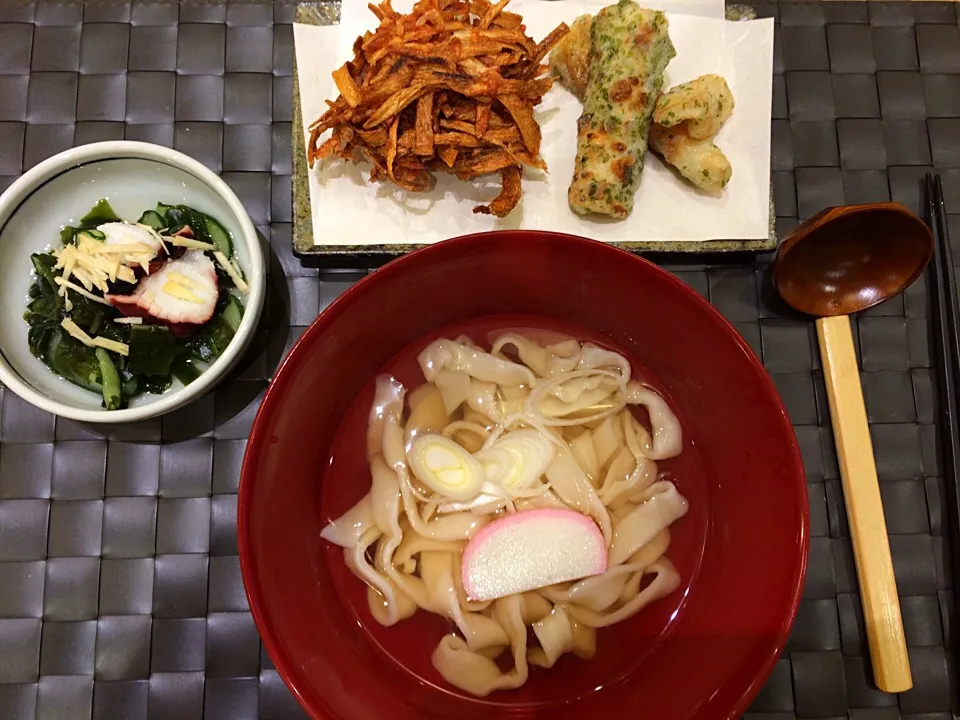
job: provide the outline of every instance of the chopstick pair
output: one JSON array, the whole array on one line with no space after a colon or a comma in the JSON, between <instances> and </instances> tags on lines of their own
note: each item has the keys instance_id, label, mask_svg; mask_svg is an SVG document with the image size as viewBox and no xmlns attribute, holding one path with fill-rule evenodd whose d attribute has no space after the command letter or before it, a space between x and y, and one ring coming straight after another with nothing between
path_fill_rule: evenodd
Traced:
<instances>
[{"instance_id":1,"label":"chopstick pair","mask_svg":"<svg viewBox=\"0 0 960 720\"><path fill-rule=\"evenodd\" d=\"M960 407L957 402L960 389L960 309L958 305L958 291L948 230L941 177L927 173L925 177L925 203L928 223L934 235L934 261L933 278L934 318L937 322L936 343L936 364L941 426L944 430L942 445L944 465L942 471L948 502L948 513L953 546L952 558L954 587L960 587L960 491Z\"/></svg>"}]
</instances>

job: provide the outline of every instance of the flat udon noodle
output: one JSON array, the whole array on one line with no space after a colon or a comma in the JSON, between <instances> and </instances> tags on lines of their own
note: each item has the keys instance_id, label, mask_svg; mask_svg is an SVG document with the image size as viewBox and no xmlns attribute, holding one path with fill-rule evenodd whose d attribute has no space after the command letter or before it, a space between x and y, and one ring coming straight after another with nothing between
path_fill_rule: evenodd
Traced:
<instances>
[{"instance_id":1,"label":"flat udon noodle","mask_svg":"<svg viewBox=\"0 0 960 720\"><path fill-rule=\"evenodd\" d=\"M372 615L381 625L390 626L413 615L417 608L416 603L394 586L392 582L369 563L366 557L367 549L380 538L380 530L373 528L363 535L360 541L352 547L344 549L344 557L346 566L368 585L368 604Z\"/></svg>"},{"instance_id":2,"label":"flat udon noodle","mask_svg":"<svg viewBox=\"0 0 960 720\"><path fill-rule=\"evenodd\" d=\"M410 393L392 377L378 378L367 434L367 451L371 472L371 490L353 508L326 526L320 536L344 548L346 566L367 585L371 615L387 626L409 617L419 608L449 619L459 632L445 636L431 657L437 670L451 684L477 696L522 685L529 675L529 664L551 668L564 653L589 659L596 651L596 629L625 620L678 587L679 575L664 555L669 544L669 525L686 512L687 502L659 472L655 461L678 455L683 445L680 425L661 396L633 378L630 364L623 356L590 343L561 338L541 344L519 330L494 337L489 354L466 338L434 341L418 358L427 383ZM468 599L461 583L461 557L465 540L498 514L542 507L571 508L594 518L608 545L608 570L605 574L479 604ZM517 428L533 428L557 446L553 460L533 486L488 504L451 503L412 474L405 455L412 439L426 433L444 434L472 454L494 445L502 434ZM643 405L650 419L650 431L634 418L629 405ZM513 668L503 672L495 660L509 647ZM531 628L537 643L528 647L527 627Z\"/></svg>"},{"instance_id":3,"label":"flat udon noodle","mask_svg":"<svg viewBox=\"0 0 960 720\"><path fill-rule=\"evenodd\" d=\"M590 343L585 343L582 348L580 360L578 367L582 369L589 368L617 368L624 382L629 383L631 379L631 367L629 361L622 355Z\"/></svg>"},{"instance_id":4,"label":"flat udon noodle","mask_svg":"<svg viewBox=\"0 0 960 720\"><path fill-rule=\"evenodd\" d=\"M463 420L450 423L441 431L443 435L452 439L465 448L468 452L475 453L481 450L486 439L490 433L486 426L478 423Z\"/></svg>"},{"instance_id":5,"label":"flat udon noodle","mask_svg":"<svg viewBox=\"0 0 960 720\"><path fill-rule=\"evenodd\" d=\"M608 551L608 562L612 565L620 565L651 541L655 536L674 522L685 515L688 509L688 503L679 493L673 484L667 481L659 481L649 488L646 499L638 505L614 526L613 538Z\"/></svg>"},{"instance_id":6,"label":"flat udon noodle","mask_svg":"<svg viewBox=\"0 0 960 720\"><path fill-rule=\"evenodd\" d=\"M505 348L513 348L520 361L536 373L538 377L544 378L574 370L580 361L581 355L581 343L571 339L542 347L519 333L507 333L494 340L490 354L505 361L510 361L505 352Z\"/></svg>"},{"instance_id":7,"label":"flat udon noodle","mask_svg":"<svg viewBox=\"0 0 960 720\"><path fill-rule=\"evenodd\" d=\"M577 464L570 452L560 452L548 468L545 474L554 493L568 507L591 517L598 523L608 547L612 537L612 528L608 512L583 470Z\"/></svg>"},{"instance_id":8,"label":"flat udon noodle","mask_svg":"<svg viewBox=\"0 0 960 720\"><path fill-rule=\"evenodd\" d=\"M598 462L601 467L605 467L612 458L622 449L625 441L623 431L618 416L611 415L603 419L592 432L592 437Z\"/></svg>"},{"instance_id":9,"label":"flat udon noodle","mask_svg":"<svg viewBox=\"0 0 960 720\"><path fill-rule=\"evenodd\" d=\"M369 493L342 516L327 524L321 532L321 538L344 548L352 548L359 543L364 534L375 527L375 522L370 495Z\"/></svg>"},{"instance_id":10,"label":"flat udon noodle","mask_svg":"<svg viewBox=\"0 0 960 720\"><path fill-rule=\"evenodd\" d=\"M648 411L653 432L653 445L650 451L646 453L651 460L660 460L670 458L679 454L682 449L682 434L679 422L662 397L650 388L634 381L627 384L627 403L635 405L643 405Z\"/></svg>"},{"instance_id":11,"label":"flat udon noodle","mask_svg":"<svg viewBox=\"0 0 960 720\"><path fill-rule=\"evenodd\" d=\"M574 620L590 627L598 628L613 625L632 617L652 602L667 596L680 586L680 576L668 558L664 557L631 578L630 599L626 600L621 596L622 606L612 613L599 612L571 603L566 608ZM639 589L641 578L646 575L654 575L652 580L643 590Z\"/></svg>"},{"instance_id":12,"label":"flat udon noodle","mask_svg":"<svg viewBox=\"0 0 960 720\"><path fill-rule=\"evenodd\" d=\"M618 412L628 403L627 382L619 372L602 368L584 368L572 372L556 375L537 384L531 392L525 404L526 414L540 420L544 426L551 427L577 426L596 421Z\"/></svg>"},{"instance_id":13,"label":"flat udon noodle","mask_svg":"<svg viewBox=\"0 0 960 720\"><path fill-rule=\"evenodd\" d=\"M405 441L408 445L414 438L422 434L437 433L443 432L450 424L450 414L446 411L442 395L434 384L428 383L423 385L411 394L409 402L411 413L405 425ZM418 402L413 402L415 397Z\"/></svg>"},{"instance_id":14,"label":"flat udon noodle","mask_svg":"<svg viewBox=\"0 0 960 720\"><path fill-rule=\"evenodd\" d=\"M572 650L574 646L573 623L562 606L557 605L547 616L532 624L533 631L541 647L528 650L528 659L531 663L544 667L552 667L560 656Z\"/></svg>"},{"instance_id":15,"label":"flat udon noodle","mask_svg":"<svg viewBox=\"0 0 960 720\"><path fill-rule=\"evenodd\" d=\"M496 423L502 422L503 418L501 404L497 396L497 387L495 383L478 380L473 378L470 385L470 391L466 399L468 407L483 416Z\"/></svg>"},{"instance_id":16,"label":"flat udon noodle","mask_svg":"<svg viewBox=\"0 0 960 720\"><path fill-rule=\"evenodd\" d=\"M569 652L582 659L591 659L596 651L596 629L577 622L571 618L561 605L555 605L552 612L539 621L532 624L532 628L541 647L528 649L528 663L542 667L552 667L562 654Z\"/></svg>"},{"instance_id":17,"label":"flat udon noodle","mask_svg":"<svg viewBox=\"0 0 960 720\"><path fill-rule=\"evenodd\" d=\"M508 672L502 672L494 661L481 653L471 650L463 639L453 634L444 637L434 652L432 658L433 663L442 677L450 683L477 696L485 696L496 690L518 688L526 682L529 671L527 659L527 629L522 617L524 598L520 595L513 595L495 601L493 608L493 617L502 627L508 638L514 662L514 668Z\"/></svg>"},{"instance_id":18,"label":"flat udon noodle","mask_svg":"<svg viewBox=\"0 0 960 720\"><path fill-rule=\"evenodd\" d=\"M582 433L570 441L569 446L575 460L583 470L593 486L597 487L599 481L600 469L599 459L596 452L596 448L592 438L592 434L589 430Z\"/></svg>"},{"instance_id":19,"label":"flat udon noodle","mask_svg":"<svg viewBox=\"0 0 960 720\"><path fill-rule=\"evenodd\" d=\"M430 381L436 386L441 395L447 415L451 414L466 401L471 391L471 377L466 372L450 370L438 370Z\"/></svg>"},{"instance_id":20,"label":"flat udon noodle","mask_svg":"<svg viewBox=\"0 0 960 720\"><path fill-rule=\"evenodd\" d=\"M448 370L464 372L474 379L509 387L524 385L529 386L535 384L536 378L532 370L526 366L496 357L477 348L453 341L441 339L430 344L417 358L426 381L433 381L438 372Z\"/></svg>"},{"instance_id":21,"label":"flat udon noodle","mask_svg":"<svg viewBox=\"0 0 960 720\"><path fill-rule=\"evenodd\" d=\"M371 427L377 424L381 425L379 433L382 437L382 453L384 461L391 467L397 479L404 512L413 531L430 538L440 540L464 540L490 520L467 513L451 513L426 523L419 512L406 462L406 454L401 427L405 389L398 381L389 377L379 377L377 383L374 407L382 406L382 412L371 414ZM370 464L373 470L373 457Z\"/></svg>"},{"instance_id":22,"label":"flat udon noodle","mask_svg":"<svg viewBox=\"0 0 960 720\"><path fill-rule=\"evenodd\" d=\"M376 592L367 593L371 611L381 624L390 625L410 615L418 607L443 616L455 623L472 652L507 645L507 638L500 625L484 616L464 610L460 598L466 599L454 578L458 574L461 545L442 537L445 531L460 535L458 524L447 523L451 528L436 529L445 523L440 520L422 524L437 531L432 534L412 534L430 543L418 548L419 561L413 566L409 547L401 557L394 557L401 545L400 506L406 471L405 456L397 454L396 446L399 441L399 406L402 410L402 387L391 379L383 378L379 383L370 422L372 434L382 439L382 454L373 452L370 459L373 482L370 495L375 519L380 532L376 555L375 570L365 561L365 553L353 552L351 569L355 568ZM468 519L473 526L481 526L485 520L460 514L451 517ZM405 518L411 527L416 527L416 520ZM387 457L392 461L393 470L386 466ZM419 573L419 578L411 573L415 568Z\"/></svg>"}]
</instances>

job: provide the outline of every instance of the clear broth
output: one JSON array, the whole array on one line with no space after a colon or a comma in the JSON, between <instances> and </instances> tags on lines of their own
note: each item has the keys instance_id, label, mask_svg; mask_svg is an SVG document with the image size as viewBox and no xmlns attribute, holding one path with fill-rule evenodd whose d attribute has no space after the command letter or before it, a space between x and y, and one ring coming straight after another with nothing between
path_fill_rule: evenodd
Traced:
<instances>
[{"instance_id":1,"label":"clear broth","mask_svg":"<svg viewBox=\"0 0 960 720\"><path fill-rule=\"evenodd\" d=\"M706 535L708 491L695 439L685 435L681 455L658 463L659 470L669 472L679 491L690 501L690 512L671 526L672 542L667 554L681 575L681 588L626 621L598 632L596 657L584 661L567 653L550 669L531 667L528 683L516 690L501 691L479 700L446 683L431 664L431 654L442 637L452 631L447 619L421 610L412 617L386 629L369 614L365 584L346 569L341 548L320 540L338 595L371 643L394 664L443 692L486 705L537 708L569 702L624 678L653 656L658 646L667 640L699 570ZM590 341L625 355L632 364L634 375L662 393L685 429L684 409L676 406L669 394L632 351L595 332L551 319L518 315L501 315L478 318L446 327L407 346L381 368L380 373L392 375L410 391L425 383L416 356L434 339L467 336L486 350L490 347L491 332L519 328L565 335L583 342ZM375 377L371 379L346 412L327 459L320 495L320 516L326 520L339 516L369 492L370 476L365 449L368 416L374 393Z\"/></svg>"}]
</instances>

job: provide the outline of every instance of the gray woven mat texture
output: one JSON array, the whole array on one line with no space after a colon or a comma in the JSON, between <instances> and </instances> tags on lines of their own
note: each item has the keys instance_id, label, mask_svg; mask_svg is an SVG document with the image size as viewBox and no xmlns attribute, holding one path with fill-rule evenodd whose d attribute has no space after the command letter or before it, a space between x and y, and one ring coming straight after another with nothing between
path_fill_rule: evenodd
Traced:
<instances>
[{"instance_id":1,"label":"gray woven mat texture","mask_svg":"<svg viewBox=\"0 0 960 720\"><path fill-rule=\"evenodd\" d=\"M303 269L291 254L290 141L293 4L140 1L75 3L3 0L0 9L0 188L53 152L92 141L123 138L152 141L186 152L221 174L244 202L270 252L269 299L259 335L239 370L213 394L159 421L114 428L84 426L34 409L0 387L0 720L121 720L291 718L304 716L263 651L243 593L236 546L236 489L246 437L268 379L291 344L320 311L367 270L338 272ZM861 315L855 322L866 397L916 687L897 697L872 688L861 611L817 348L811 324L789 312L773 298L766 269L770 256L747 261L668 266L731 319L760 355L786 402L803 450L809 483L813 533L806 590L789 647L746 717L751 719L846 718L853 720L948 720L956 708L955 622L943 484L939 471L927 293L922 279L902 297ZM960 21L957 6L940 2L757 4L758 13L778 18L774 85L773 162L779 232L826 205L892 199L918 209L920 177L932 167L943 173L956 254L960 258Z\"/></svg>"}]
</instances>

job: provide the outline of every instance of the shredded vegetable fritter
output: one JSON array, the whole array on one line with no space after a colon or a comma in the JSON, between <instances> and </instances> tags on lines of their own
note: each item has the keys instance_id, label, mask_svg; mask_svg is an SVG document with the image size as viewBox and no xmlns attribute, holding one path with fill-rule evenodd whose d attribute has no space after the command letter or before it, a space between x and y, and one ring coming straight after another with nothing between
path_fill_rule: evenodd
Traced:
<instances>
[{"instance_id":1,"label":"shredded vegetable fritter","mask_svg":"<svg viewBox=\"0 0 960 720\"><path fill-rule=\"evenodd\" d=\"M533 110L554 83L543 60L569 29L562 23L538 44L526 35L521 15L503 11L509 0L492 4L485 0L420 0L409 14L398 14L387 0L369 7L381 22L376 30L356 39L353 59L332 73L340 95L312 125L308 153L311 168L317 159L338 156L352 162L367 161L372 164L371 181L389 181L409 191L424 191L434 187L434 172L449 172L464 181L492 173L501 173L502 190L490 204L474 207L474 212L505 216L520 202L522 166L547 169L540 155L541 132ZM319 140L328 130L333 130L328 140Z\"/></svg>"}]
</instances>

